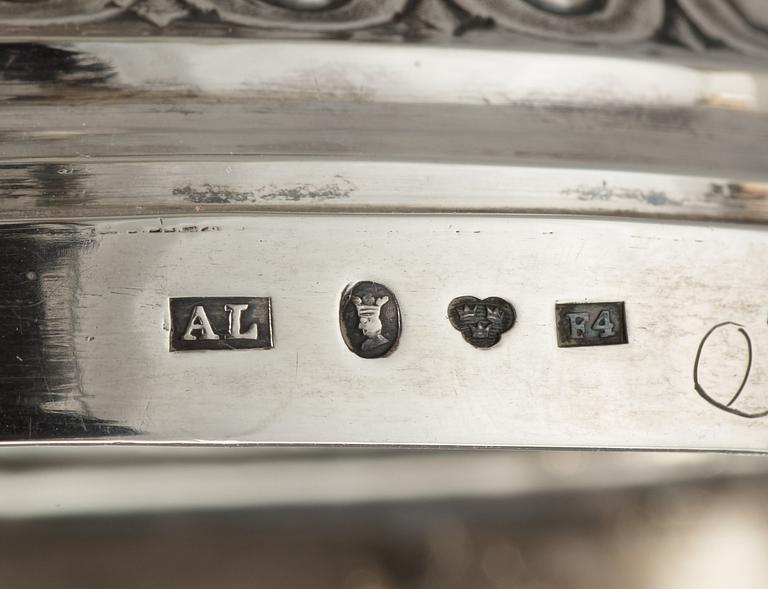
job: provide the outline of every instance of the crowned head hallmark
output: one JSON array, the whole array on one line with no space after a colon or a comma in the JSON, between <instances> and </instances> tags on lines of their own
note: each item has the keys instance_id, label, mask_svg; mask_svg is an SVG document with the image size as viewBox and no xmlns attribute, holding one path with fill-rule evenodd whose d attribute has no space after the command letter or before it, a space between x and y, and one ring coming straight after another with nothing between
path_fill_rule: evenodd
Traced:
<instances>
[{"instance_id":1,"label":"crowned head hallmark","mask_svg":"<svg viewBox=\"0 0 768 589\"><path fill-rule=\"evenodd\" d=\"M342 295L340 305L340 325L342 336L348 348L362 358L377 358L388 355L395 349L401 332L399 306L395 295L383 285L373 282L358 282L346 288Z\"/></svg>"}]
</instances>

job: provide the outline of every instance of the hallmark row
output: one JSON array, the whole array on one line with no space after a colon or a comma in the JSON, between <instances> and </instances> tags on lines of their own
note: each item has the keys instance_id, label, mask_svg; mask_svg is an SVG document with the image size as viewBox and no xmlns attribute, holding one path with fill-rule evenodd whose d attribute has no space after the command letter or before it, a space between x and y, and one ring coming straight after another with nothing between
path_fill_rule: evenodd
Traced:
<instances>
[{"instance_id":1,"label":"hallmark row","mask_svg":"<svg viewBox=\"0 0 768 589\"><path fill-rule=\"evenodd\" d=\"M272 305L269 297L185 297L170 299L170 351L205 350L269 349L273 347ZM377 282L361 281L348 286L341 295L339 313L341 335L349 350L363 358L379 358L389 355L396 349L402 326L399 301L392 290ZM556 330L558 347L568 347L623 344L628 343L624 304L620 302L556 303ZM488 349L498 344L504 334L515 326L517 316L513 304L501 297L478 298L473 296L461 296L453 299L448 306L447 315L450 323L470 345L480 349Z\"/></svg>"}]
</instances>

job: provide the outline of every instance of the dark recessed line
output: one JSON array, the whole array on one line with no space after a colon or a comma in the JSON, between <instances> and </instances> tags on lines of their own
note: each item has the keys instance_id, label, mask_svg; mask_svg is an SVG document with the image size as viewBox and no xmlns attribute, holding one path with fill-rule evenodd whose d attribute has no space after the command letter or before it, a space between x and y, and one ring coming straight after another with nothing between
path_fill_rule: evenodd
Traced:
<instances>
[{"instance_id":1,"label":"dark recessed line","mask_svg":"<svg viewBox=\"0 0 768 589\"><path fill-rule=\"evenodd\" d=\"M736 401L745 387L751 370L752 360L752 350L751 341L743 325L731 321L727 321L715 325L707 332L698 347L695 359L693 374L695 390L702 398L712 405L730 414L745 418L752 419L768 416L768 410L752 413L745 412L729 406ZM698 377L698 369L703 348L707 340L714 331L726 325L732 325L736 326L745 338L748 345L748 366L740 386L731 400L727 405L716 400L707 393L700 383Z\"/></svg>"},{"instance_id":2,"label":"dark recessed line","mask_svg":"<svg viewBox=\"0 0 768 589\"><path fill-rule=\"evenodd\" d=\"M727 405L729 407L738 399L744 389L751 371L752 361L752 348L751 339L744 328L740 327L739 332L744 336L748 349L748 362L744 377L739 388L731 400Z\"/></svg>"}]
</instances>

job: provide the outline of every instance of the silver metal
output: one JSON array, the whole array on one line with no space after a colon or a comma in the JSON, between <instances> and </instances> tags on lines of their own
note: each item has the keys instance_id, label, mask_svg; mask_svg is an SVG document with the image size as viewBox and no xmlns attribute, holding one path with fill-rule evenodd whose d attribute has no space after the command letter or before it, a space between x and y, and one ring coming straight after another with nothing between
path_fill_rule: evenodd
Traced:
<instances>
[{"instance_id":1,"label":"silver metal","mask_svg":"<svg viewBox=\"0 0 768 589\"><path fill-rule=\"evenodd\" d=\"M739 481L765 479L768 466L763 456L663 453L452 451L399 451L353 448L264 448L76 447L30 447L2 448L0 464L0 524L24 525L24 520L146 514L162 514L239 511L236 519L245 517L241 510L256 510L257 519L275 512L282 521L290 508L301 509L300 516L307 521L307 509L353 507L360 518L360 508L413 504L419 513L429 513L435 502L483 505L488 509L527 499L537 502L549 497L563 504L562 497L647 490L655 485L670 493L669 487L728 480L730 489ZM532 509L520 509L528 518Z\"/></svg>"},{"instance_id":2,"label":"silver metal","mask_svg":"<svg viewBox=\"0 0 768 589\"><path fill-rule=\"evenodd\" d=\"M763 88L768 78L760 66L719 56L709 59L678 55L647 62L632 55L600 55L585 50L562 53L309 42L149 40L100 42L71 40L50 45L6 45L1 47L5 81L0 87L5 109L0 128L4 140L0 170L5 198L0 203L4 219L21 219L284 211L403 212L566 212L675 218L763 221L767 218L765 158L756 146L768 132Z\"/></svg>"},{"instance_id":3,"label":"silver metal","mask_svg":"<svg viewBox=\"0 0 768 589\"><path fill-rule=\"evenodd\" d=\"M215 231L193 219L99 221L86 224L9 226L0 233L4 255L4 305L10 317L3 326L4 390L4 439L11 443L89 439L139 443L416 444L765 450L765 421L726 414L700 398L692 377L699 343L713 325L729 320L745 325L751 337L755 362L737 406L753 412L766 409L768 276L761 252L768 246L768 235L761 227L556 217L388 215L271 215L216 219ZM168 296L236 296L250 290L272 297L276 347L267 353L168 354ZM372 272L396 292L404 317L397 353L373 362L349 354L338 328L338 295L352 279ZM556 346L554 302L577 292L589 300L626 300L630 345L564 350ZM496 293L514 300L519 315L513 333L481 355L472 351L444 317L449 302L466 288L469 276L477 293ZM698 369L711 395L729 399L742 379L745 360L740 340L709 338L707 365ZM494 260L493 270L478 272L477 260Z\"/></svg>"},{"instance_id":4,"label":"silver metal","mask_svg":"<svg viewBox=\"0 0 768 589\"><path fill-rule=\"evenodd\" d=\"M671 45L699 52L720 52L723 46L757 56L765 56L768 46L766 9L761 0L503 0L420 0L414 3L403 0L69 0L65 3L54 0L0 0L0 24L9 35L22 36L46 34L52 36L73 35L72 27L76 26L78 35L102 37L146 36L160 33L166 36L253 37L258 36L320 38L333 32L357 40L395 41L410 40L465 43L481 45L517 45L532 38L590 44L597 43L623 48L644 44L657 50Z\"/></svg>"},{"instance_id":5,"label":"silver metal","mask_svg":"<svg viewBox=\"0 0 768 589\"><path fill-rule=\"evenodd\" d=\"M0 0L3 117L0 124L0 292L0 436L5 443L465 445L766 451L768 355L767 301L768 162L761 146L768 131L766 44L755 3L631 2L368 2L119 1L28 4ZM225 354L214 350L171 354L170 299L220 297L222 302L246 295L272 299L274 350ZM372 362L348 351L344 336L359 330L360 307L349 299L355 322L339 330L339 298L347 285L368 280L385 285L400 308L397 352ZM560 302L625 301L629 345L560 350L554 304ZM451 300L467 294L514 301L516 327L482 355L466 345L445 316ZM237 331L211 320L211 330L221 338ZM342 30L348 40L328 40L321 35Z\"/></svg>"}]
</instances>

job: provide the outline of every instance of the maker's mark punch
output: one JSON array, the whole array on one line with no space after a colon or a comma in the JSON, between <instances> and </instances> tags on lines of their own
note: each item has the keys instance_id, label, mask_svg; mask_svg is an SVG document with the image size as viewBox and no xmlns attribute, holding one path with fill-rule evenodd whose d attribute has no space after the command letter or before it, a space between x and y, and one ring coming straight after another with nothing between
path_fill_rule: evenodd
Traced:
<instances>
[{"instance_id":1,"label":"maker's mark punch","mask_svg":"<svg viewBox=\"0 0 768 589\"><path fill-rule=\"evenodd\" d=\"M268 349L273 347L271 299L267 297L185 297L187 298L170 298L171 331L170 336L170 351L195 350L209 350L261 348Z\"/></svg>"}]
</instances>

